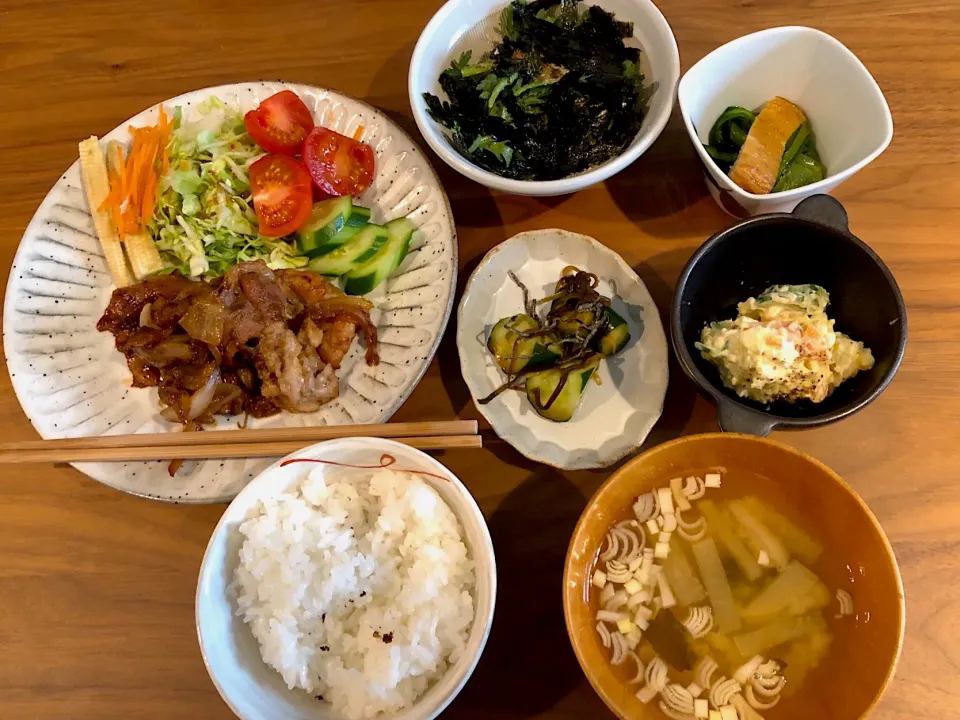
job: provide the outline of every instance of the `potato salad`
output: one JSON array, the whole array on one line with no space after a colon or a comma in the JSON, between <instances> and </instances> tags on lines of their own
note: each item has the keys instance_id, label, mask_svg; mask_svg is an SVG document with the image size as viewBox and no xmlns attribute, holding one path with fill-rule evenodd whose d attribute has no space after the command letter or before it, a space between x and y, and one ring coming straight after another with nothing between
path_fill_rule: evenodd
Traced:
<instances>
[{"instance_id":1,"label":"potato salad","mask_svg":"<svg viewBox=\"0 0 960 720\"><path fill-rule=\"evenodd\" d=\"M819 403L828 397L841 383L862 371L874 367L874 356L864 344L834 330L834 320L826 315L830 294L818 285L773 285L757 297L739 303L737 319L715 322L704 328L697 346L704 358L717 366L725 385L741 396L763 403L781 400L792 402L803 400Z\"/></svg>"}]
</instances>

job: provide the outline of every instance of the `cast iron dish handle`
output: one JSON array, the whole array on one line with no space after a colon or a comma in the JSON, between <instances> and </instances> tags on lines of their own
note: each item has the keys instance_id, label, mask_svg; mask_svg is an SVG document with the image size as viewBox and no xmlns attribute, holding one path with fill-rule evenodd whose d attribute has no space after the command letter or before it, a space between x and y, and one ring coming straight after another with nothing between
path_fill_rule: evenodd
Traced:
<instances>
[{"instance_id":1,"label":"cast iron dish handle","mask_svg":"<svg viewBox=\"0 0 960 720\"><path fill-rule=\"evenodd\" d=\"M842 204L830 195L818 194L809 197L799 203L792 212L794 216L808 221L827 226L845 233L849 234L849 223L847 214Z\"/></svg>"},{"instance_id":2,"label":"cast iron dish handle","mask_svg":"<svg viewBox=\"0 0 960 720\"><path fill-rule=\"evenodd\" d=\"M718 422L720 429L724 432L729 432L747 434L765 437L776 427L776 421L762 414L743 407L724 399L718 399Z\"/></svg>"}]
</instances>

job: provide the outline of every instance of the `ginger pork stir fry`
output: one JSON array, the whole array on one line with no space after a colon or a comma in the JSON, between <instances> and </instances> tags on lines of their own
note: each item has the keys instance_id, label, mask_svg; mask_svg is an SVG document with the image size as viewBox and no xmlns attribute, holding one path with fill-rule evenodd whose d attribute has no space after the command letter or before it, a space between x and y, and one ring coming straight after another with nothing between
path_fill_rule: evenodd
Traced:
<instances>
[{"instance_id":1,"label":"ginger pork stir fry","mask_svg":"<svg viewBox=\"0 0 960 720\"><path fill-rule=\"evenodd\" d=\"M371 302L361 298L348 296L314 273L297 270L270 270L262 260L234 265L226 274L209 282L189 280L177 274L151 277L137 284L115 290L107 308L96 327L114 334L117 349L126 356L135 387L158 386L163 418L194 430L214 422L214 416L246 414L259 418L285 411L311 413L338 396L337 372L356 335L362 332L366 346L366 362L372 366L378 362L376 329L370 317Z\"/></svg>"}]
</instances>

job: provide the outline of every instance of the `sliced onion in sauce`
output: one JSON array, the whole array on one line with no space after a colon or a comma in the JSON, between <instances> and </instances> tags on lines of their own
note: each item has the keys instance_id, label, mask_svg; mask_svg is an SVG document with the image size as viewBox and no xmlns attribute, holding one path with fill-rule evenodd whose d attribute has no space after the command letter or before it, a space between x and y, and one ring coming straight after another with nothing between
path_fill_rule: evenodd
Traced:
<instances>
[{"instance_id":1,"label":"sliced onion in sauce","mask_svg":"<svg viewBox=\"0 0 960 720\"><path fill-rule=\"evenodd\" d=\"M180 423L180 418L174 406L168 406L161 410L160 414L163 419L173 423Z\"/></svg>"},{"instance_id":2,"label":"sliced onion in sauce","mask_svg":"<svg viewBox=\"0 0 960 720\"><path fill-rule=\"evenodd\" d=\"M205 412L212 401L219 381L220 374L219 367L214 366L212 371L209 377L203 386L191 395L188 408L186 415L186 419L190 421L199 417Z\"/></svg>"},{"instance_id":3,"label":"sliced onion in sauce","mask_svg":"<svg viewBox=\"0 0 960 720\"><path fill-rule=\"evenodd\" d=\"M153 324L152 315L152 303L147 302L143 307L140 314L139 321L140 327L151 327L156 328L157 326Z\"/></svg>"},{"instance_id":4,"label":"sliced onion in sauce","mask_svg":"<svg viewBox=\"0 0 960 720\"><path fill-rule=\"evenodd\" d=\"M207 409L205 414L211 416L216 414L226 407L230 405L237 399L243 397L243 391L238 387L232 384L222 382L217 385L213 399Z\"/></svg>"},{"instance_id":5,"label":"sliced onion in sauce","mask_svg":"<svg viewBox=\"0 0 960 720\"><path fill-rule=\"evenodd\" d=\"M212 346L216 346L220 344L222 338L225 307L217 298L211 296L210 298L202 298L193 303L184 315L180 318L179 324L187 333L191 337Z\"/></svg>"}]
</instances>

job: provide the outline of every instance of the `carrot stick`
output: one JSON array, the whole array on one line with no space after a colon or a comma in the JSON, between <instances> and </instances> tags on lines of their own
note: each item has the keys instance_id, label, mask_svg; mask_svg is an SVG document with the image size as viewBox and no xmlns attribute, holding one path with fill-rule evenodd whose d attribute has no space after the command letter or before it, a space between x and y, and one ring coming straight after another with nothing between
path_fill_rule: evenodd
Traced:
<instances>
[{"instance_id":1,"label":"carrot stick","mask_svg":"<svg viewBox=\"0 0 960 720\"><path fill-rule=\"evenodd\" d=\"M154 213L157 195L157 185L160 179L169 169L169 158L167 146L172 128L172 122L164 107L160 105L157 124L151 127L129 128L132 139L131 149L125 161L119 146L116 150L115 172L110 174L110 190L100 209L109 208L120 235L139 233L151 220Z\"/></svg>"}]
</instances>

